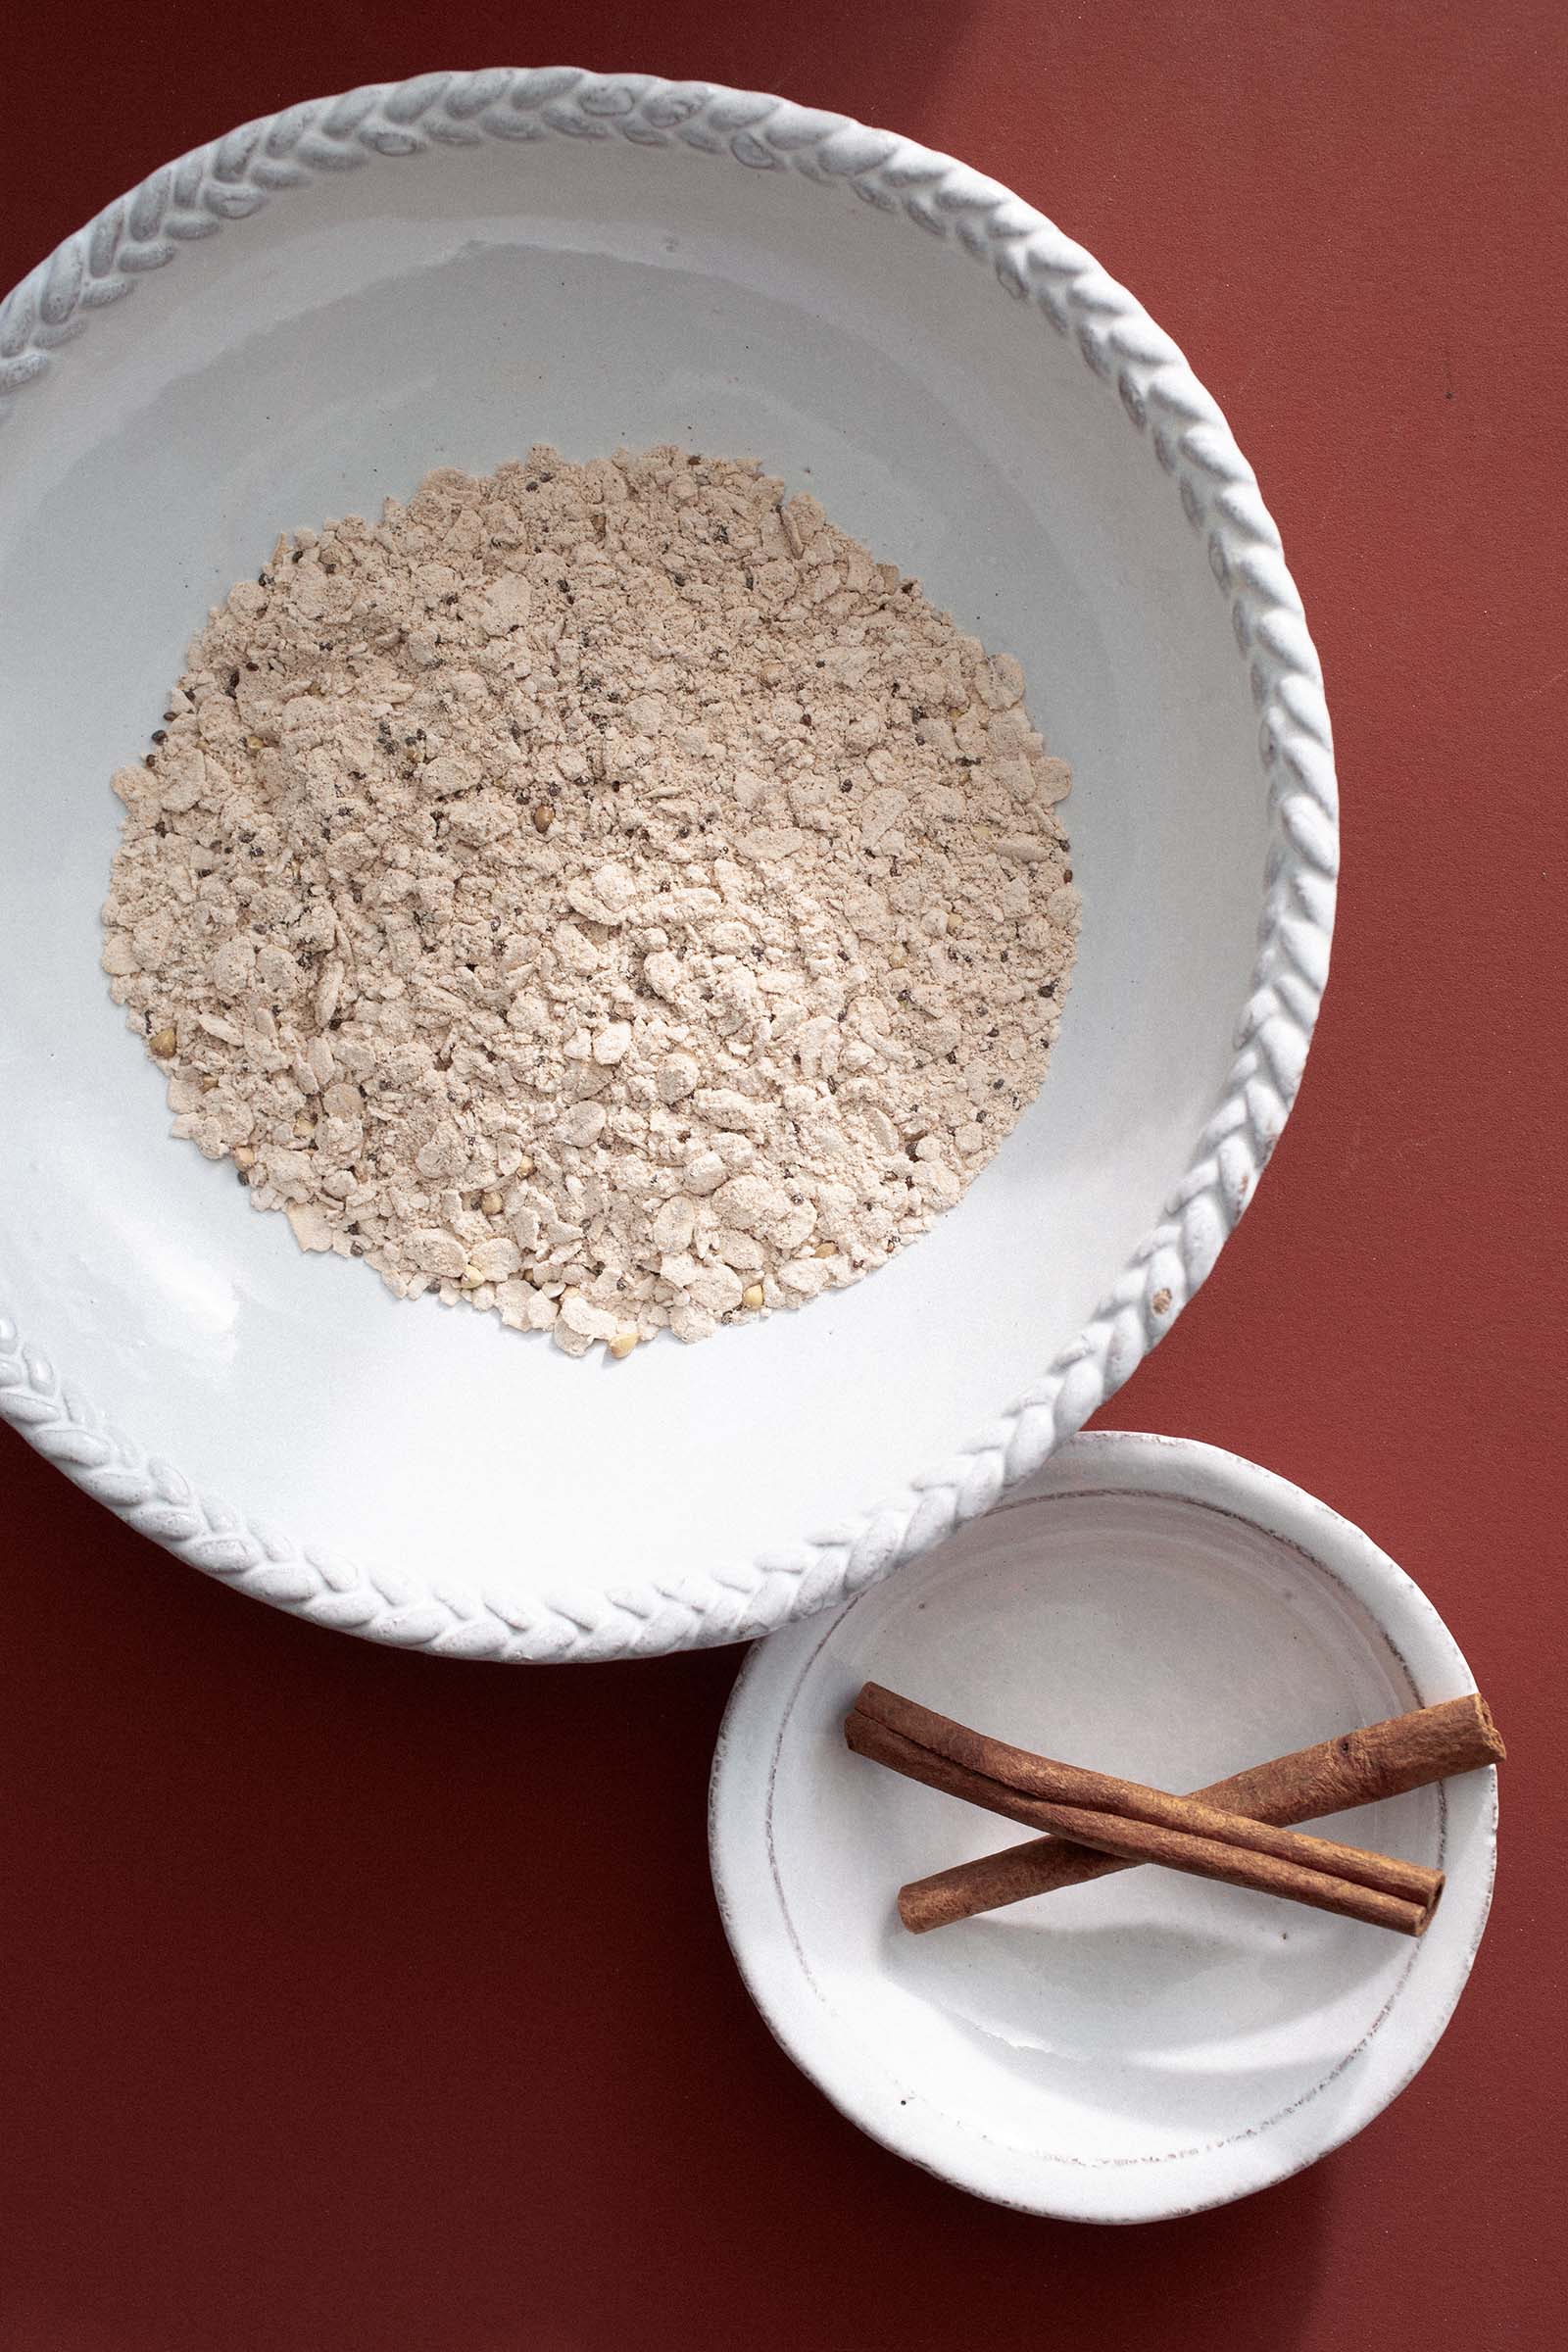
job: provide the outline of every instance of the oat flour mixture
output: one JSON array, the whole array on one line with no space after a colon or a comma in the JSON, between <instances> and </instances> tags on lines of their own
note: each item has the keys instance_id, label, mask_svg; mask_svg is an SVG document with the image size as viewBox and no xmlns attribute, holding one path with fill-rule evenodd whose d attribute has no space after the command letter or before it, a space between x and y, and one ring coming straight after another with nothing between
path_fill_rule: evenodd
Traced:
<instances>
[{"instance_id":1,"label":"oat flour mixture","mask_svg":"<svg viewBox=\"0 0 1568 2352\"><path fill-rule=\"evenodd\" d=\"M174 1133L235 1162L255 1207L283 1209L302 1248L364 1256L398 1295L466 1298L580 1355L601 1339L618 1355L666 1324L683 1341L860 1278L956 1201L1040 1086L1073 957L1080 905L1055 808L1070 781L1029 724L1017 662L986 652L907 581L751 465L662 449L576 466L543 447L486 478L435 471L407 506L297 532L202 630L146 762L114 777L126 811L105 914L112 991L168 1074Z\"/></svg>"}]
</instances>

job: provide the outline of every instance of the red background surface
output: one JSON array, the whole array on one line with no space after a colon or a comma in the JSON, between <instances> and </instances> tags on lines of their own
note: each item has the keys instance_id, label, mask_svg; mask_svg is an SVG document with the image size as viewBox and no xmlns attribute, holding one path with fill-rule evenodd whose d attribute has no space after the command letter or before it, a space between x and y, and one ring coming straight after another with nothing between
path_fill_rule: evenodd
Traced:
<instances>
[{"instance_id":1,"label":"red background surface","mask_svg":"<svg viewBox=\"0 0 1568 2352\"><path fill-rule=\"evenodd\" d=\"M662 7L492 7L118 8L98 22L65 0L0 29L0 285L166 157L295 98L447 64L579 62L770 86L951 148L1042 206L1142 296L1226 408L1280 524L1326 667L1345 795L1345 882L1334 977L1299 1103L1265 1186L1200 1300L1102 1419L1214 1440L1298 1480L1365 1527L1420 1580L1456 1632L1509 1737L1499 1895L1469 1992L1425 2074L1358 2142L1307 2174L1230 2210L1115 2234L1029 2220L971 2202L861 2139L778 2053L732 1971L708 1888L706 1769L738 1652L574 1671L462 1668L360 1645L251 1604L141 1543L0 1431L8 1576L0 1662L0 2352L582 2352L665 2345L859 2352L1022 2341L1319 2352L1541 2345L1562 2285L1551 2243L1562 2163L1560 1743L1562 1210L1552 1142L1561 1129L1563 748L1568 719L1562 420L1568 19L1558 0L1040 6L1021 0Z\"/></svg>"}]
</instances>

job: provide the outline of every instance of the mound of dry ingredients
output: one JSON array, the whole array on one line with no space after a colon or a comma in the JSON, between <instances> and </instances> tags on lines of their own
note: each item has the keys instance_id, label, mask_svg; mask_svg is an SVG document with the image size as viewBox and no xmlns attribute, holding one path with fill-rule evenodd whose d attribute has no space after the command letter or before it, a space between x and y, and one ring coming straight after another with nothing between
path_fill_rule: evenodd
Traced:
<instances>
[{"instance_id":1,"label":"mound of dry ingredients","mask_svg":"<svg viewBox=\"0 0 1568 2352\"><path fill-rule=\"evenodd\" d=\"M376 524L352 516L280 542L258 581L239 584L197 638L149 758L113 779L126 810L107 906L104 969L168 1077L174 1133L235 1162L255 1207L284 1209L302 1248L364 1256L401 1298L437 1288L581 1353L602 1339L616 1355L666 1324L683 1341L858 1279L954 1204L1040 1086L1074 953L1079 902L1055 809L1070 781L1029 724L1017 662L991 657L906 580L752 465L660 450L571 466L544 447L481 479L440 469Z\"/></svg>"}]
</instances>

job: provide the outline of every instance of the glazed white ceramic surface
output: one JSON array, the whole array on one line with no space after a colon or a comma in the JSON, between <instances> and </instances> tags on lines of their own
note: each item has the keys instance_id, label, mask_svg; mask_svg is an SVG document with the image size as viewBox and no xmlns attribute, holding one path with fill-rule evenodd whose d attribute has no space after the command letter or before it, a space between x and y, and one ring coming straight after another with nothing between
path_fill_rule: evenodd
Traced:
<instances>
[{"instance_id":1,"label":"glazed white ceramic surface","mask_svg":"<svg viewBox=\"0 0 1568 2352\"><path fill-rule=\"evenodd\" d=\"M840 1599L946 1534L1030 1471L1120 1383L1200 1284L1254 1186L1293 1100L1326 970L1335 861L1334 776L1316 662L1271 522L1220 415L1166 335L1070 240L995 183L903 140L765 97L563 70L439 75L291 109L172 164L67 242L0 311L0 1409L86 1489L198 1566L318 1622L447 1654L513 1659L611 1656L746 1637ZM404 495L437 463L486 469L543 438L575 456L662 441L760 457L1026 668L1034 716L1078 776L1067 809L1085 910L1079 968L1046 1091L955 1214L863 1286L688 1350L661 1341L622 1365L573 1361L484 1317L396 1302L361 1265L299 1253L281 1217L253 1215L231 1170L170 1141L160 1080L125 1031L98 970L98 917L118 818L107 777L143 749L194 626L285 528Z\"/></svg>"},{"instance_id":2,"label":"glazed white ceramic surface","mask_svg":"<svg viewBox=\"0 0 1568 2352\"><path fill-rule=\"evenodd\" d=\"M898 1923L893 1897L903 1882L1017 1841L1027 1833L849 1754L841 1738L845 1709L868 1678L1019 1744L1165 1788L1194 1788L1271 1756L1474 1688L1463 1658L1425 1596L1364 1535L1296 1488L1234 1456L1188 1442L1099 1432L1069 1440L1041 1476L980 1523L826 1619L791 1627L756 1648L737 1683L715 1754L710 1829L713 1876L730 1943L747 1984L779 2042L851 2120L891 2148L974 2193L1029 2211L1108 2224L1164 2218L1244 2196L1308 2164L1370 2123L1431 2055L1463 1987L1488 1913L1495 1850L1496 1774L1490 1770L1335 1817L1326 1834L1445 1870L1447 1883L1430 1930L1417 1941L1258 1895L1152 1869L1134 1870L914 1937Z\"/></svg>"}]
</instances>

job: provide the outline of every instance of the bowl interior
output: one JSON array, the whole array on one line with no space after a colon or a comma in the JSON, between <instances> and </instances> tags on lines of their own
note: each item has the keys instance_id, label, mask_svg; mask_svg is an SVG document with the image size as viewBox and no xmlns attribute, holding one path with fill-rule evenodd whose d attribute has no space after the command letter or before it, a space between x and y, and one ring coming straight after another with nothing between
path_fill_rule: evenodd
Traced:
<instances>
[{"instance_id":1,"label":"bowl interior","mask_svg":"<svg viewBox=\"0 0 1568 2352\"><path fill-rule=\"evenodd\" d=\"M1050 1496L1011 1502L829 1621L781 1635L738 1690L715 1783L715 1868L738 1958L781 2039L859 2124L979 2192L1046 2211L1120 2221L1186 2209L1279 2179L1365 2123L1420 2063L1457 1995L1491 1885L1490 1774L1339 1815L1324 1834L1448 1871L1445 1899L1423 1942L1168 1871L1133 1870L914 1937L899 1925L892 1898L906 1881L1021 1840L1028 1833L871 1766L844 1749L842 1718L860 1682L871 1678L1020 1745L1165 1788L1200 1788L1239 1768L1468 1688L1462 1662L1433 1619L1415 1668L1391 1630L1331 1567L1280 1534L1182 1494L1120 1491L1102 1448L1152 1441L1080 1440L1048 1473ZM731 1740L738 1756L734 1798L724 1788ZM1075 1482L1068 1465L1088 1448L1089 1476Z\"/></svg>"},{"instance_id":2,"label":"bowl interior","mask_svg":"<svg viewBox=\"0 0 1568 2352\"><path fill-rule=\"evenodd\" d=\"M0 698L0 1297L23 1330L133 1439L246 1513L418 1584L486 1593L522 1616L545 1594L593 1616L595 1594L723 1570L892 1494L1023 1390L1081 1326L1183 1173L1226 1072L1252 958L1266 847L1266 805L1246 675L1198 533L1114 393L1031 305L1009 302L988 270L834 187L686 153L559 139L521 148L491 143L319 176L150 274L17 401L0 445L0 594L8 634ZM1033 715L1078 779L1065 810L1086 908L1078 972L1046 1091L956 1213L858 1290L689 1350L662 1342L622 1367L573 1362L484 1318L396 1303L362 1267L299 1254L281 1218L253 1216L230 1171L169 1142L160 1083L123 1029L97 970L98 914L117 824L108 774L141 753L193 628L287 526L376 507L441 462L485 469L539 439L576 456L659 441L758 456L1026 667Z\"/></svg>"}]
</instances>

